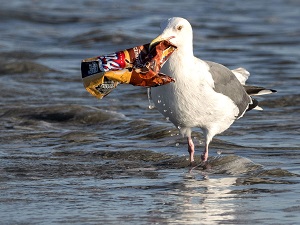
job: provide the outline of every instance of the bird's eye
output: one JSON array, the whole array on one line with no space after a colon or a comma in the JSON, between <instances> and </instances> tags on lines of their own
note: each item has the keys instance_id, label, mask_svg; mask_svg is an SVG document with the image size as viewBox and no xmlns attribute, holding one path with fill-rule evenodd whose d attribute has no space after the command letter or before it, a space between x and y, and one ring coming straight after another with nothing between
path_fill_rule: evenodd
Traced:
<instances>
[{"instance_id":1,"label":"bird's eye","mask_svg":"<svg viewBox=\"0 0 300 225\"><path fill-rule=\"evenodd\" d=\"M177 30L180 30L178 31L182 30L183 26L181 25L180 24L177 28Z\"/></svg>"}]
</instances>

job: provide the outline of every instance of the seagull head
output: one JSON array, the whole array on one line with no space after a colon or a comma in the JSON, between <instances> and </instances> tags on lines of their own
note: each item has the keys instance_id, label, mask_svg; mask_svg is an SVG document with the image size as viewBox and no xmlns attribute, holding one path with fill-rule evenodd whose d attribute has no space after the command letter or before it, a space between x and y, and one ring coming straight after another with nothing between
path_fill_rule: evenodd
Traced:
<instances>
[{"instance_id":1,"label":"seagull head","mask_svg":"<svg viewBox=\"0 0 300 225\"><path fill-rule=\"evenodd\" d=\"M164 40L168 40L169 41L174 45L176 46L179 51L185 49L192 49L192 45L193 45L192 41L193 37L192 28L190 24L186 19L178 17L173 17L161 23L161 34L153 40L152 41L149 48L152 49L155 45Z\"/></svg>"}]
</instances>

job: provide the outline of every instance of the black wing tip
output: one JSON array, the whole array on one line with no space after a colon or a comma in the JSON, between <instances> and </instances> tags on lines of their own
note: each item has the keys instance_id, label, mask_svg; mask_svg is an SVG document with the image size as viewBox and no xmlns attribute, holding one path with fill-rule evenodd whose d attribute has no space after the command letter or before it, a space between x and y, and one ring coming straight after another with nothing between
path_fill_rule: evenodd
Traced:
<instances>
[{"instance_id":1,"label":"black wing tip","mask_svg":"<svg viewBox=\"0 0 300 225\"><path fill-rule=\"evenodd\" d=\"M252 104L249 104L248 109L245 111L249 111L253 109L257 106L258 106L258 101L255 99L251 97L252 101Z\"/></svg>"}]
</instances>

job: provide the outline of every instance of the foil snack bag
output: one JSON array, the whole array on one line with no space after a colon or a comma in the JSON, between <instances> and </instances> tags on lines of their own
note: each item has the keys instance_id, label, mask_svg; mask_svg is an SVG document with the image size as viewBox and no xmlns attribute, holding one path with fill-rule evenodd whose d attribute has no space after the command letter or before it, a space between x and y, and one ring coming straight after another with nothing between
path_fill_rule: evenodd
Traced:
<instances>
[{"instance_id":1,"label":"foil snack bag","mask_svg":"<svg viewBox=\"0 0 300 225\"><path fill-rule=\"evenodd\" d=\"M135 86L139 86L152 87L167 84L174 81L172 78L159 72L162 66L176 49L177 48L168 41L164 40L149 50L149 44L139 46L114 53L82 60L81 65L81 69L84 86L89 93L98 98L102 98L108 94L120 83L124 83L131 84Z\"/></svg>"}]
</instances>

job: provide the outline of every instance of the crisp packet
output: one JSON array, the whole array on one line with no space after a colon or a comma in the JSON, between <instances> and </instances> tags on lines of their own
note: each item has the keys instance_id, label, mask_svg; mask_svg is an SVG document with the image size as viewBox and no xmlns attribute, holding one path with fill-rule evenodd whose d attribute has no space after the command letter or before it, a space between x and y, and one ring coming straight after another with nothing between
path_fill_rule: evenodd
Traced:
<instances>
[{"instance_id":1,"label":"crisp packet","mask_svg":"<svg viewBox=\"0 0 300 225\"><path fill-rule=\"evenodd\" d=\"M176 46L172 45L169 41L164 40L159 43L149 51L149 44L139 46L114 53L82 60L81 65L81 69L84 86L89 93L98 98L102 98L108 94L120 83L124 83L131 84L135 86L139 86L152 87L167 84L174 81L172 78L159 72L162 66L176 49Z\"/></svg>"}]
</instances>

